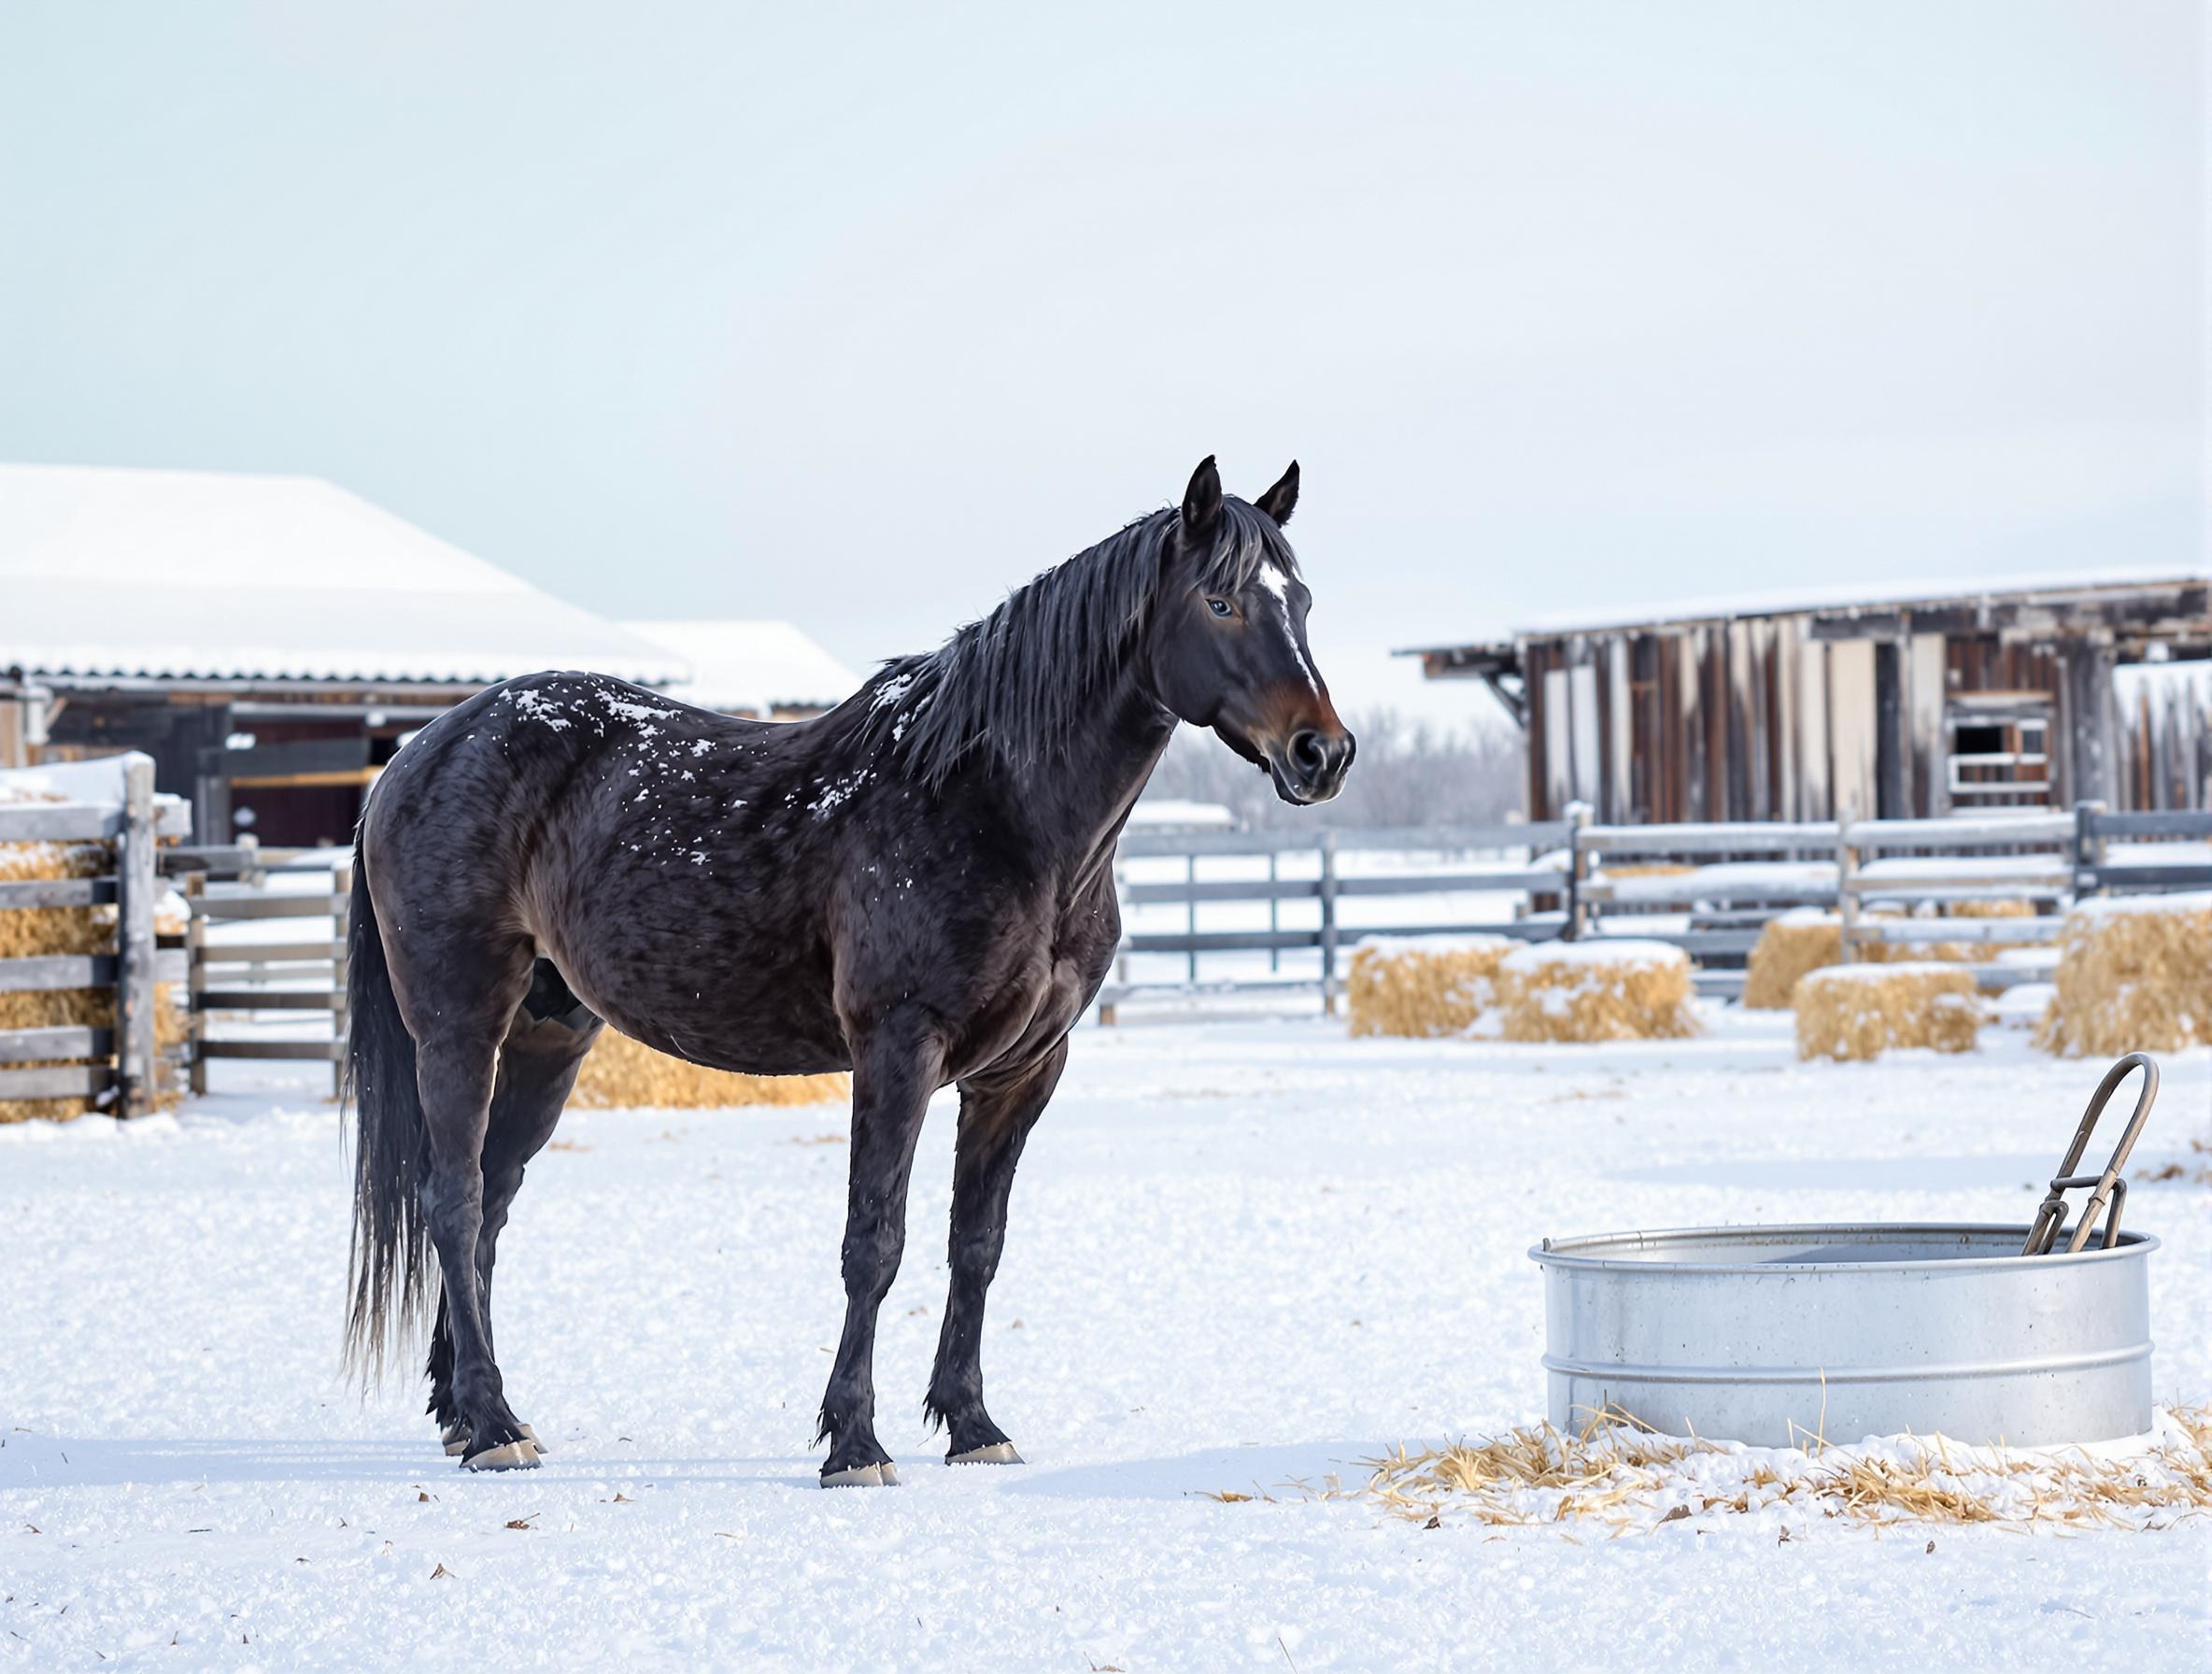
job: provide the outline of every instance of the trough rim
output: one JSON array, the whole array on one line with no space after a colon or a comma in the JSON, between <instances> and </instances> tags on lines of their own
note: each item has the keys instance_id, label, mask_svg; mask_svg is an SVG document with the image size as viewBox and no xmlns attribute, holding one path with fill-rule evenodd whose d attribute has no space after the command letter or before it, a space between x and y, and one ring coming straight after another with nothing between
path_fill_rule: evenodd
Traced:
<instances>
[{"instance_id":1,"label":"trough rim","mask_svg":"<svg viewBox=\"0 0 2212 1674\"><path fill-rule=\"evenodd\" d=\"M2056 1251L2029 1258L2017 1253L2031 1230L2025 1224L1856 1222L1762 1224L1636 1230L1543 1240L1528 1248L1527 1256L1546 1269L1668 1275L1705 1274L1758 1275L1860 1272L1909 1273L1933 1270L1959 1273L1992 1268L2036 1271L2052 1267L2144 1258L2162 1245L2157 1236L2124 1227L2113 1249L2093 1245L2077 1252ZM2010 1253L1964 1256L1918 1257L1900 1260L1710 1262L1589 1255L1579 1251L1595 1247L1646 1246L1672 1241L1698 1240L1744 1242L1780 1238L1794 1241L1865 1239L1871 1235L2008 1238L2016 1242Z\"/></svg>"}]
</instances>

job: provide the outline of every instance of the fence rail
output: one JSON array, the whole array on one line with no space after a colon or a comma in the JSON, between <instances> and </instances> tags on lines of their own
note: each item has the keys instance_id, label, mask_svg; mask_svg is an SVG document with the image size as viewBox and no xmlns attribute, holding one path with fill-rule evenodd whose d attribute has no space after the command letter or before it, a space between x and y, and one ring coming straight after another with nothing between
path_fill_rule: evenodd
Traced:
<instances>
[{"instance_id":1,"label":"fence rail","mask_svg":"<svg viewBox=\"0 0 2212 1674\"><path fill-rule=\"evenodd\" d=\"M190 930L193 1091L206 1092L207 1063L220 1059L329 1062L335 1094L341 1078L346 1004L346 943L352 876L349 863L332 864L323 851L264 850L248 844L178 852L171 864L184 875ZM286 920L328 920L333 930L305 939L234 940L214 934L220 926L276 924ZM327 1015L328 1032L307 1037L234 1034L238 1026L260 1028L271 1013L289 1022L304 1021L303 1013ZM273 892L272 878L293 878L322 887Z\"/></svg>"},{"instance_id":2,"label":"fence rail","mask_svg":"<svg viewBox=\"0 0 2212 1674\"><path fill-rule=\"evenodd\" d=\"M2009 949L2051 940L2050 912L2015 918L1885 916L1891 911L2007 898L2054 911L2087 894L2212 887L2212 860L2188 854L2111 856L2113 843L2145 845L2212 839L2212 812L2116 813L2087 802L2067 813L1978 813L1940 818L1597 827L1578 805L1566 820L1514 826L1326 832L1143 833L1124 837L1116 862L1125 909L1184 908L1182 929L1141 927L1125 934L1117 973L1100 993L1101 1021L1113 1022L1119 1004L1139 997L1316 993L1333 1011L1340 985L1339 949L1368 934L1496 933L1526 941L1654 939L1675 943L1703 962L1697 984L1709 995L1738 991L1743 972L1721 967L1748 956L1773 913L1808 905L1836 912L1848 959L1871 943L1973 945L1992 958L1967 965L1985 987L1999 988L2040 973L1997 958ZM1471 923L1452 913L1384 926L1346 926L1342 905L1364 899L1460 895L1473 891L1510 897L1510 918ZM1438 857L1438 870L1397 875L1346 874L1343 858L1364 852ZM1200 928L1199 909L1233 903L1266 905L1269 929ZM1268 953L1269 974L1200 977L1200 956ZM1222 857L1267 858L1268 878L1199 878L1198 861ZM1176 955L1185 962L1183 981L1140 980L1130 961ZM1319 924L1285 929L1277 920L1282 905L1319 902ZM1181 879L1130 877L1130 862L1184 861ZM1315 976L1278 974L1284 952L1319 953ZM1620 875L1638 862L1680 865L1680 872ZM1519 858L1470 864L1470 854L1510 850ZM1282 876L1283 861L1296 858L1312 875ZM1638 922L1667 912L1687 923Z\"/></svg>"}]
</instances>

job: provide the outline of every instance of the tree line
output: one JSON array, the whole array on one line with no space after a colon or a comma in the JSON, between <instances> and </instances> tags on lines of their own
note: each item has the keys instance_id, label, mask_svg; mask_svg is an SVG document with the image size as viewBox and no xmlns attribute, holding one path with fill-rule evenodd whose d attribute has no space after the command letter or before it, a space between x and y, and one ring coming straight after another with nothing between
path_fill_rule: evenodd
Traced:
<instances>
[{"instance_id":1,"label":"tree line","mask_svg":"<svg viewBox=\"0 0 2212 1674\"><path fill-rule=\"evenodd\" d=\"M1410 719L1393 707L1379 707L1348 721L1357 740L1357 757L1342 794L1331 802L1313 808L1296 808L1279 800L1267 774L1233 754L1210 733L1190 728L1180 729L1152 778L1147 796L1224 804L1250 830L1286 826L1399 827L1493 824L1524 810L1524 749L1520 738L1502 729L1440 727L1425 720Z\"/></svg>"}]
</instances>

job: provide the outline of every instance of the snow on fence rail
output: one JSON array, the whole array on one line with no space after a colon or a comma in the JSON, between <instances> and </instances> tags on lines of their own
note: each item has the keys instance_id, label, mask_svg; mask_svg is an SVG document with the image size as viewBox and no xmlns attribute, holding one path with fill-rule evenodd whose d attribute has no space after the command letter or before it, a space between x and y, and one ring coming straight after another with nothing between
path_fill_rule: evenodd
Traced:
<instances>
[{"instance_id":1,"label":"snow on fence rail","mask_svg":"<svg viewBox=\"0 0 2212 1674\"><path fill-rule=\"evenodd\" d=\"M1799 905L1833 908L1842 920L1844 953L1871 943L2009 945L2049 942L2056 927L2049 914L2085 895L2212 887L2212 812L2115 813L2090 802L2068 812L1986 813L1931 819L1596 826L1579 804L1561 821L1482 827L1324 832L1127 833L1116 860L1127 929L1115 974L1100 994L1100 1021L1113 1023L1118 1004L1134 998L1318 993L1332 1013L1341 986L1341 957L1361 935L1494 932L1526 941L1663 939L1703 962L1697 983L1708 995L1739 992L1742 971L1715 968L1746 956L1774 912ZM1987 901L2028 901L2035 916L1912 918L1872 914ZM1201 977L1200 956L1267 954L1268 972ZM1239 904L1266 910L1267 927L1201 928L1199 911ZM2001 958L1963 966L1994 989L2041 973ZM1201 860L1265 858L1267 876L1200 877ZM1388 922L1356 922L1360 901L1397 898ZM1472 893L1490 897L1490 917L1451 910ZM1137 971L1169 957L1183 965L1180 981ZM1317 908L1317 921L1284 927L1284 907ZM1161 909L1183 908L1181 929L1157 927ZM1282 974L1283 954L1299 956L1301 974ZM1402 866L1361 873L1356 858ZM1429 913L1402 910L1424 897L1441 905Z\"/></svg>"},{"instance_id":2,"label":"snow on fence rail","mask_svg":"<svg viewBox=\"0 0 2212 1674\"><path fill-rule=\"evenodd\" d=\"M189 809L174 799L156 799L152 759L135 753L119 761L115 802L11 802L0 805L0 844L108 844L113 870L92 877L32 878L0 882L0 911L66 911L114 905L116 931L108 952L33 954L0 959L0 994L61 994L87 991L112 993L112 1025L44 1024L0 1029L0 1101L87 1099L121 1116L150 1110L164 1085L167 1067L156 1043L157 985L185 980L187 955L159 946L154 907L161 887L157 856L160 838L189 834Z\"/></svg>"}]
</instances>

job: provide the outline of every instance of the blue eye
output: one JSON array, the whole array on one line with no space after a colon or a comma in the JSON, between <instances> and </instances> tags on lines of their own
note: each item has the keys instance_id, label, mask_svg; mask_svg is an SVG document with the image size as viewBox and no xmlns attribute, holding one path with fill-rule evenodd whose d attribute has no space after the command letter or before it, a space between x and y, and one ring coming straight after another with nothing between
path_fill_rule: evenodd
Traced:
<instances>
[{"instance_id":1,"label":"blue eye","mask_svg":"<svg viewBox=\"0 0 2212 1674\"><path fill-rule=\"evenodd\" d=\"M1211 611L1218 617L1228 617L1232 613L1232 608L1227 600L1219 598L1208 598L1207 603Z\"/></svg>"}]
</instances>

